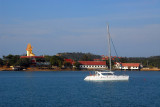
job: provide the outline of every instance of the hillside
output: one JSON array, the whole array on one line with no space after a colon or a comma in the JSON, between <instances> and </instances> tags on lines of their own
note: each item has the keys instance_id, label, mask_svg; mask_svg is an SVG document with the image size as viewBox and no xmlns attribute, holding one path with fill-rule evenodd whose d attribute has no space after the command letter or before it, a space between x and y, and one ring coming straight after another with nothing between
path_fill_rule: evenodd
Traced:
<instances>
[{"instance_id":1,"label":"hillside","mask_svg":"<svg viewBox=\"0 0 160 107\"><path fill-rule=\"evenodd\" d=\"M72 59L76 61L83 60L91 60L91 61L95 59L99 59L102 57L99 55L97 55L89 53L73 52L74 53L65 52L67 53L58 53L57 56L60 56L65 58Z\"/></svg>"},{"instance_id":2,"label":"hillside","mask_svg":"<svg viewBox=\"0 0 160 107\"><path fill-rule=\"evenodd\" d=\"M124 62L133 63L143 63L141 64L145 67L159 67L160 69L160 56L151 56L149 57L124 57L123 60Z\"/></svg>"}]
</instances>

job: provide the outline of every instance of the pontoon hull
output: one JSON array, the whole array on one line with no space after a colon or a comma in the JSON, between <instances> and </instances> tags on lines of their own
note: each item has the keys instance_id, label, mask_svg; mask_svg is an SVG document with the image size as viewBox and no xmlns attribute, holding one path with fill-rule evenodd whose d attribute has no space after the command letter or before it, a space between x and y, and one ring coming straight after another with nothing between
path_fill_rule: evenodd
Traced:
<instances>
[{"instance_id":1,"label":"pontoon hull","mask_svg":"<svg viewBox=\"0 0 160 107\"><path fill-rule=\"evenodd\" d=\"M129 76L119 76L113 75L115 76L88 76L83 80L92 81L106 81L119 80L129 80Z\"/></svg>"}]
</instances>

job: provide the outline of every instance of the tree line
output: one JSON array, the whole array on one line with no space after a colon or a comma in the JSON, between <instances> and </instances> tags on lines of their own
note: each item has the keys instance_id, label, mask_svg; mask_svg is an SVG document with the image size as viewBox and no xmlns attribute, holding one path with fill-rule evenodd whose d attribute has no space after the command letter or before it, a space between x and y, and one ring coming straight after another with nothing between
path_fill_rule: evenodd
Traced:
<instances>
[{"instance_id":1,"label":"tree line","mask_svg":"<svg viewBox=\"0 0 160 107\"><path fill-rule=\"evenodd\" d=\"M133 63L137 63L137 62L142 64L144 66L142 67L147 67L151 68L156 67L160 68L160 56L152 56L148 57L125 57L123 58L124 62L128 63L127 62Z\"/></svg>"},{"instance_id":2,"label":"tree line","mask_svg":"<svg viewBox=\"0 0 160 107\"><path fill-rule=\"evenodd\" d=\"M54 56L47 55L43 58L36 59L37 62L49 62L50 64L50 66L58 66L56 67L69 66L67 67L73 66L69 63L64 61L64 59L71 59L75 61L75 66L79 66L78 60L79 61L93 61L95 59L99 59L103 58L99 55L95 55L90 53L60 53L57 55L52 55ZM122 57L119 59L115 59L117 60L112 61L112 63L116 62L129 63L140 63L145 67L150 67L148 68L156 67L160 68L160 56L153 56L149 57ZM10 66L17 66L28 67L32 64L31 61L33 59L25 58L20 59L20 55L14 55L10 54L6 56L3 56L3 58L0 58L0 64L1 68L3 66L9 67ZM108 61L106 61L106 62L108 66Z\"/></svg>"},{"instance_id":3,"label":"tree line","mask_svg":"<svg viewBox=\"0 0 160 107\"><path fill-rule=\"evenodd\" d=\"M69 53L71 52L67 52L63 53L59 53L56 55L61 56L69 59L73 59L75 61L93 61L95 59L101 59L101 56L100 55L96 55L91 53L87 53L77 52Z\"/></svg>"},{"instance_id":4,"label":"tree line","mask_svg":"<svg viewBox=\"0 0 160 107\"><path fill-rule=\"evenodd\" d=\"M75 61L74 65L77 67L81 64L78 63L79 59L81 61L92 61L96 58L100 58L101 57L100 55L96 55L89 53L61 53L61 55L52 55L54 56L47 55L43 58L36 58L36 62L49 62L50 65L48 66L55 66L60 67L64 66L68 67L72 67L72 64L67 62L66 63L64 59L71 59ZM20 58L20 55L14 55L10 54L6 56L3 56L3 58L0 58L0 65L1 67L4 66L8 67L13 66L21 66L26 68L27 67L31 66L32 64L32 59L30 58Z\"/></svg>"},{"instance_id":5,"label":"tree line","mask_svg":"<svg viewBox=\"0 0 160 107\"><path fill-rule=\"evenodd\" d=\"M0 58L0 66L7 66L5 67L14 66L20 66L29 67L30 63L31 65L31 60L26 58L24 59L20 59L20 55L14 55L10 54L7 56L3 56L3 58Z\"/></svg>"}]
</instances>

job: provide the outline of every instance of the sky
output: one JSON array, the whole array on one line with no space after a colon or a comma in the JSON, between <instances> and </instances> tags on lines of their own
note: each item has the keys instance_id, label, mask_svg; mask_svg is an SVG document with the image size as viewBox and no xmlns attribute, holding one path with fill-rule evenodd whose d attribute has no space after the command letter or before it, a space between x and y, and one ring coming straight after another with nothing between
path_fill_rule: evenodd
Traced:
<instances>
[{"instance_id":1,"label":"sky","mask_svg":"<svg viewBox=\"0 0 160 107\"><path fill-rule=\"evenodd\" d=\"M101 55L108 55L107 30L107 24L109 24L110 29L110 34L115 45L118 56L127 57L146 57L160 55L160 0L0 0L0 57L10 54L19 55L26 54L26 47L29 42L33 47L33 53L37 55L54 55L58 53L65 52L78 52L91 53ZM112 56L116 55L112 46Z\"/></svg>"}]
</instances>

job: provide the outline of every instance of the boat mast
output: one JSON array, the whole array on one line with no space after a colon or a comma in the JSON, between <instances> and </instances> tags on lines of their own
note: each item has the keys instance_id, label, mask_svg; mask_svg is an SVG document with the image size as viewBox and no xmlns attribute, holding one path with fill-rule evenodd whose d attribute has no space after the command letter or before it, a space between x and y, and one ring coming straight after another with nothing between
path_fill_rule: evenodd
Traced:
<instances>
[{"instance_id":1,"label":"boat mast","mask_svg":"<svg viewBox=\"0 0 160 107\"><path fill-rule=\"evenodd\" d=\"M109 27L108 23L107 25L108 37L108 46L109 54L109 58L110 70L111 72L111 52L110 39Z\"/></svg>"}]
</instances>

